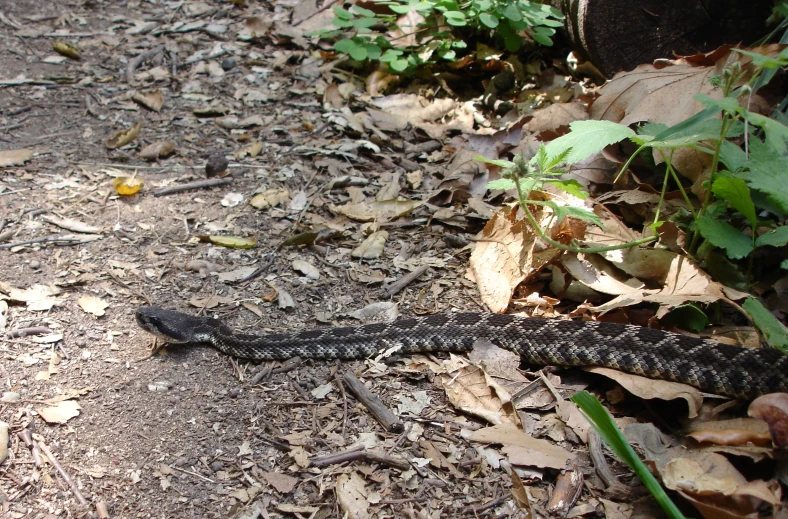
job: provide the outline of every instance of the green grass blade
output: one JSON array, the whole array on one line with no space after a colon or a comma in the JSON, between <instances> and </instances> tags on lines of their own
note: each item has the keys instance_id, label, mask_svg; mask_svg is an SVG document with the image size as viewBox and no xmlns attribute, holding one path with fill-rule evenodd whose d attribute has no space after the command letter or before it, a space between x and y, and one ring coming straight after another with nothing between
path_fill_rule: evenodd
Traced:
<instances>
[{"instance_id":1,"label":"green grass blade","mask_svg":"<svg viewBox=\"0 0 788 519\"><path fill-rule=\"evenodd\" d=\"M598 399L585 391L581 391L573 396L572 400L578 407L603 440L619 458L629 466L651 493L668 516L674 519L686 519L685 517L668 496L660 484L637 455L616 425L608 412L601 404Z\"/></svg>"}]
</instances>

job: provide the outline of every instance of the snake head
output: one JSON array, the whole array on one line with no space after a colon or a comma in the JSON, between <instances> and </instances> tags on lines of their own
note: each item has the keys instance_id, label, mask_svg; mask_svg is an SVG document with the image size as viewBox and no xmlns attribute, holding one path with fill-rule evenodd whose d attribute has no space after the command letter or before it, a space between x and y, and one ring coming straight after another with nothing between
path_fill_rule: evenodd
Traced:
<instances>
[{"instance_id":1,"label":"snake head","mask_svg":"<svg viewBox=\"0 0 788 519\"><path fill-rule=\"evenodd\" d=\"M195 316L154 306L145 306L138 309L135 316L139 326L146 331L169 343L179 343L206 342L206 337L199 331L205 327L206 321L213 321L208 318Z\"/></svg>"}]
</instances>

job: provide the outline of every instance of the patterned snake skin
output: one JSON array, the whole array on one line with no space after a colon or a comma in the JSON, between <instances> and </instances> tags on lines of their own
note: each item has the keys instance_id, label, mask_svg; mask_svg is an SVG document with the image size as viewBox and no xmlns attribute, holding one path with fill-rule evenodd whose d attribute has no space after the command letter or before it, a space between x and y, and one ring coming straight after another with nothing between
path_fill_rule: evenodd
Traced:
<instances>
[{"instance_id":1,"label":"patterned snake skin","mask_svg":"<svg viewBox=\"0 0 788 519\"><path fill-rule=\"evenodd\" d=\"M510 315L467 313L433 315L351 327L325 328L288 334L252 335L236 333L217 319L189 315L156 307L141 307L136 314L137 323L145 330L171 343L209 343L227 355L254 360L281 360L297 356L315 359L356 359L371 356L388 347L401 346L400 353L439 352L468 352L477 339L486 339L499 346L519 354L525 365L601 366L651 378L680 382L694 386L704 391L739 398L752 399L762 394L785 391L788 387L788 356L769 348L751 349L721 344L687 336L637 326L609 323L538 319Z\"/></svg>"}]
</instances>

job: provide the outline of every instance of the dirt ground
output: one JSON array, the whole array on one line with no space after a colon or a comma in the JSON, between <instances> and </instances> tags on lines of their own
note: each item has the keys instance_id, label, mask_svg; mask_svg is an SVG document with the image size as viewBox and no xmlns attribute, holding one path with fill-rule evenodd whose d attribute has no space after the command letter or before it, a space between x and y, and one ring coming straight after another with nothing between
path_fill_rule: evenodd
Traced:
<instances>
[{"instance_id":1,"label":"dirt ground","mask_svg":"<svg viewBox=\"0 0 788 519\"><path fill-rule=\"evenodd\" d=\"M281 86L267 103L248 108L234 99L235 84L251 67L243 64L219 80L205 81L206 95L232 106L241 116L262 115L268 123L249 132L266 145L250 168L231 160L232 186L153 197L151 188L205 178L203 166L210 154L233 155L237 136L190 112L200 103L183 96L184 78L156 83L165 94L166 108L157 114L129 102L123 73L140 40L123 35L131 19L161 19L161 7L145 3L29 1L5 3L1 11L37 34L20 37L16 28L0 23L2 79L44 79L44 84L0 85L0 149L31 148L36 155L27 165L0 170L0 217L4 231L15 231L7 243L69 234L41 217L70 218L95 227L100 239L84 244L41 243L0 250L0 281L15 288L57 287L53 307L39 312L14 304L6 311L6 331L42 325L63 337L53 345L32 343L31 338L0 338L3 391L0 418L11 426L9 458L0 469L0 509L9 518L70 517L97 513L96 504L105 504L111 517L228 517L250 502L260 504L267 516L341 517L330 483L347 465L303 469L293 462L284 436L303 435L305 452L311 456L346 450L365 432L392 449L397 436L383 431L359 405L336 388L320 400L309 395L311 390L333 381L337 370L365 371L363 362L341 364L306 362L250 385L250 380L263 366L235 361L207 347L173 348L144 362L151 339L135 325L134 311L146 303L197 313L189 302L223 298L215 314L237 329L286 331L351 321L346 314L373 302L395 299L401 313L480 308L462 278L465 252L434 248L444 230L439 226L391 227L386 256L370 263L353 260L348 252L357 245L358 229L320 249L276 247L295 230L300 211L263 212L247 204L223 205L222 200L232 191L248 199L255 190L281 188L308 193L314 212L326 214L324 205L348 200L345 192L320 193L316 188L331 177L326 167L317 170L310 159L290 153L293 143L318 145L312 130L322 115L307 77L299 76L296 66L280 67L267 81ZM508 495L505 472L488 470L488 477L449 482L431 476L418 482L368 462L362 466L380 489L380 517L495 515ZM462 421L424 374L396 368L381 378L367 377L377 396L395 408L400 394L426 390L433 403L419 418L431 424L426 435L454 448L466 474L479 467L479 455L460 440L453 423ZM374 271L392 282L404 273L391 265L391 257L432 251L447 267L430 271L393 298L380 295L380 284L363 281ZM145 144L164 138L177 143L178 153L152 164L137 159L135 151L107 151L103 140L143 119ZM83 507L52 466L37 467L17 433L26 429L48 447L89 503ZM253 280L241 283L220 282L216 275L184 270L184 264L199 259L225 270L258 266L270 258L270 266ZM61 425L45 423L37 413L45 400L77 391L80 414ZM89 36L71 38L82 49L82 60L46 63L55 39L48 34L63 29ZM144 179L146 188L140 196L118 197L104 168L111 166ZM368 177L375 190L392 176L389 157L362 157L356 173ZM249 250L225 248L194 240L204 233L255 238L259 246ZM101 318L85 313L76 300L91 295L109 304ZM308 261L320 269L320 280L310 279L290 267L296 259ZM237 14L228 4L217 3L207 17L232 21ZM272 296L274 286L292 296L293 306L281 310ZM211 43L186 34L180 43L183 52ZM337 137L330 128L319 136L323 143ZM263 56L273 56L277 48L254 49ZM305 53L291 52L294 64L302 63ZM396 451L412 457L408 441ZM54 353L61 359L55 368L47 368ZM496 505L474 513L473 506ZM263 309L259 317L248 308Z\"/></svg>"},{"instance_id":2,"label":"dirt ground","mask_svg":"<svg viewBox=\"0 0 788 519\"><path fill-rule=\"evenodd\" d=\"M228 357L207 346L169 347L150 357L151 338L134 323L136 308L148 304L221 318L234 329L258 333L360 323L353 313L380 302L406 316L463 310L484 311L474 283L465 277L471 242L487 220L476 213L448 214L466 201L443 183L454 141L438 142L411 127L398 132L361 133L348 113L330 109L323 61L286 26L291 14L307 2L254 3L245 11L228 2L30 2L0 2L0 151L33 150L0 170L0 425L9 424L8 456L0 465L0 516L11 518L92 517L134 518L379 517L525 517L513 494L527 484L526 500L542 518L560 471L546 452L559 448L575 454L573 473L585 476L569 517L661 517L639 482L624 466L608 457L626 492L607 493L569 416L556 417L555 402L518 412L524 431L543 442L516 471L497 450L467 436L489 425L452 405L434 367L459 362L452 356L395 357L386 361L250 363ZM377 397L408 424L404 434L386 431L339 381L346 372L354 372ZM345 216L336 207L369 200L389 189L399 189L403 217L375 223ZM686 404L649 404L621 398L615 412L629 417L654 412L670 421L686 412ZM565 396L592 383L609 389L613 383L571 370L549 379ZM140 159L140 149L160 141L171 141L176 151L151 162ZM320 463L325 455L358 453L365 449L390 457ZM372 232L387 233L365 259L352 255ZM142 128L131 143L111 150L106 140L127 133L138 121ZM210 241L212 235L254 241L252 248L234 248ZM115 179L128 174L144 183L141 192L118 195L135 181L116 186ZM80 59L67 58L52 49L58 41L78 46ZM421 274L393 295L385 289L417 269ZM177 191L177 187L207 178L220 182L212 187ZM531 387L509 360L508 367L515 388ZM272 29L266 38L240 39L241 32ZM205 171L224 157L227 170L214 177ZM145 106L159 90L163 107L155 111ZM268 205L249 203L259 193ZM438 184L448 188L435 200Z\"/></svg>"}]
</instances>

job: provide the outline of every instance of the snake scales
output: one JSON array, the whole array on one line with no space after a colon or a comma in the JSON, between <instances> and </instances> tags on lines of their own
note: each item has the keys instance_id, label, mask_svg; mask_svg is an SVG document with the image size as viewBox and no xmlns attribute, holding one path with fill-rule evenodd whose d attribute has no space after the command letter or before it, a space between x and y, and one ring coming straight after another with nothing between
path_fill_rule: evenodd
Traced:
<instances>
[{"instance_id":1,"label":"snake scales","mask_svg":"<svg viewBox=\"0 0 788 519\"><path fill-rule=\"evenodd\" d=\"M785 391L788 387L788 356L771 348L748 349L638 326L609 323L538 319L509 315L469 313L442 314L348 327L323 328L293 333L258 335L235 333L219 320L149 306L140 308L136 314L137 323L145 330L171 343L209 343L227 355L254 360L280 360L297 356L316 359L356 359L374 355L385 347L400 346L400 353L470 351L476 339L486 339L501 347L519 354L524 365L601 366L652 378L686 383L708 392L740 398L752 399L762 394Z\"/></svg>"}]
</instances>

